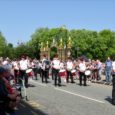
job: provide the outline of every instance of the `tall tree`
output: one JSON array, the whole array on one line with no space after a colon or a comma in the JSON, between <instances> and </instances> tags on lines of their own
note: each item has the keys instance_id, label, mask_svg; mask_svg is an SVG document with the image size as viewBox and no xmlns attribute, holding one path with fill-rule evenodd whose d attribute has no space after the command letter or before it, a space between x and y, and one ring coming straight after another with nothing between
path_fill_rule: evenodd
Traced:
<instances>
[{"instance_id":1,"label":"tall tree","mask_svg":"<svg viewBox=\"0 0 115 115\"><path fill-rule=\"evenodd\" d=\"M0 56L5 56L7 53L6 54L5 50L7 46L5 37L3 36L1 32L0 33Z\"/></svg>"}]
</instances>

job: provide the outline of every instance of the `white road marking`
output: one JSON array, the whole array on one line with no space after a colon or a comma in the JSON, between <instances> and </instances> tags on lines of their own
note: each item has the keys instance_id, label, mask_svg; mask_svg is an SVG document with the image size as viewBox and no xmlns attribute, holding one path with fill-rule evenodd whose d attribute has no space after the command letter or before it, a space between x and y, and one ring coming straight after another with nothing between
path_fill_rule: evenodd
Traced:
<instances>
[{"instance_id":1,"label":"white road marking","mask_svg":"<svg viewBox=\"0 0 115 115\"><path fill-rule=\"evenodd\" d=\"M104 105L105 102L92 98L85 96L75 93L62 89L53 87L55 88L54 89L58 90L59 91L67 93L73 95L84 98L85 99L86 99L100 103L103 103ZM45 84L39 83L32 80L31 82L36 83L38 85L46 87L50 87Z\"/></svg>"},{"instance_id":2,"label":"white road marking","mask_svg":"<svg viewBox=\"0 0 115 115\"><path fill-rule=\"evenodd\" d=\"M42 86L47 87L47 85L42 83L36 82L32 80L29 82L32 82L38 85Z\"/></svg>"},{"instance_id":3,"label":"white road marking","mask_svg":"<svg viewBox=\"0 0 115 115\"><path fill-rule=\"evenodd\" d=\"M99 103L103 103L104 105L105 102L95 99L85 96L75 93L65 90L58 88L54 88L59 91L60 91L73 95L81 97L85 99L91 100Z\"/></svg>"}]
</instances>

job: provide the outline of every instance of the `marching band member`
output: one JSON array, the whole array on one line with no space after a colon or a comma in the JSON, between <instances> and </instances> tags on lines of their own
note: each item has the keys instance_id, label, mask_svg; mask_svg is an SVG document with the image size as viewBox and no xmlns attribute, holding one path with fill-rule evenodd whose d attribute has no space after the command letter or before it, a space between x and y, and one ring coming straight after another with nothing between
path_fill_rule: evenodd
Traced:
<instances>
[{"instance_id":1,"label":"marching band member","mask_svg":"<svg viewBox=\"0 0 115 115\"><path fill-rule=\"evenodd\" d=\"M47 79L49 78L49 75L50 63L45 54L42 61L42 84L44 82L44 78L45 78L45 82L48 83Z\"/></svg>"},{"instance_id":2,"label":"marching band member","mask_svg":"<svg viewBox=\"0 0 115 115\"><path fill-rule=\"evenodd\" d=\"M39 64L38 66L39 62L36 58L33 60L33 66L34 64L33 70L36 81L37 80L38 68Z\"/></svg>"},{"instance_id":3,"label":"marching band member","mask_svg":"<svg viewBox=\"0 0 115 115\"><path fill-rule=\"evenodd\" d=\"M25 86L27 89L28 85L28 77L26 73L26 71L28 68L28 62L23 55L19 63L20 71L20 75L21 79L24 79L25 81Z\"/></svg>"},{"instance_id":4,"label":"marching band member","mask_svg":"<svg viewBox=\"0 0 115 115\"><path fill-rule=\"evenodd\" d=\"M80 86L82 86L82 79L84 80L84 86L86 86L86 75L85 74L86 66L85 62L83 58L80 58L79 69L79 78ZM82 77L83 77L84 78L82 78Z\"/></svg>"},{"instance_id":5,"label":"marching band member","mask_svg":"<svg viewBox=\"0 0 115 115\"><path fill-rule=\"evenodd\" d=\"M67 76L66 81L68 84L69 80L69 76L71 80L71 83L75 83L73 79L73 76L71 72L73 68L74 70L74 65L70 57L69 57L67 63L66 64L67 72Z\"/></svg>"},{"instance_id":6,"label":"marching band member","mask_svg":"<svg viewBox=\"0 0 115 115\"><path fill-rule=\"evenodd\" d=\"M57 78L58 80L58 86L61 86L61 79L59 75L60 65L60 61L57 54L56 54L54 58L52 64L53 62L54 74L55 76L54 81L54 85L57 86Z\"/></svg>"},{"instance_id":7,"label":"marching band member","mask_svg":"<svg viewBox=\"0 0 115 115\"><path fill-rule=\"evenodd\" d=\"M54 80L54 70L55 72L53 65L53 61L51 61L51 70L52 80Z\"/></svg>"},{"instance_id":8,"label":"marching band member","mask_svg":"<svg viewBox=\"0 0 115 115\"><path fill-rule=\"evenodd\" d=\"M67 72L66 73L65 63L61 60L60 65L60 67L59 76L66 79L63 80L66 82Z\"/></svg>"},{"instance_id":9,"label":"marching band member","mask_svg":"<svg viewBox=\"0 0 115 115\"><path fill-rule=\"evenodd\" d=\"M14 74L16 82L17 84L19 81L19 65L18 60L15 59L13 62Z\"/></svg>"}]
</instances>

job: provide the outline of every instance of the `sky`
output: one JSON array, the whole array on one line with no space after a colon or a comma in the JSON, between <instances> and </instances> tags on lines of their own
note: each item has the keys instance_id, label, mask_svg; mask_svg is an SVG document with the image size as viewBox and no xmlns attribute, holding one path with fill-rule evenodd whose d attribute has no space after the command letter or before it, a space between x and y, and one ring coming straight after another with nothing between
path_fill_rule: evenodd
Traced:
<instances>
[{"instance_id":1,"label":"sky","mask_svg":"<svg viewBox=\"0 0 115 115\"><path fill-rule=\"evenodd\" d=\"M104 29L109 29L113 31L115 31L115 0L0 0L0 30L6 39L8 43L12 43L16 47L18 42L26 42L30 40L32 35L36 30L37 29L41 27L56 28L65 25L67 29L83 29L100 31Z\"/></svg>"}]
</instances>

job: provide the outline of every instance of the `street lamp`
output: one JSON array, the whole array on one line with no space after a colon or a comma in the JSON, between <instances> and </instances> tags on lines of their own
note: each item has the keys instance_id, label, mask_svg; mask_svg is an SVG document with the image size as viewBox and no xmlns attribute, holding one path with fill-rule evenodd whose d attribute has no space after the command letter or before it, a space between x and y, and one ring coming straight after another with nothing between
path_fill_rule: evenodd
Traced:
<instances>
[{"instance_id":1,"label":"street lamp","mask_svg":"<svg viewBox=\"0 0 115 115\"><path fill-rule=\"evenodd\" d=\"M50 58L49 49L49 42L47 40L46 46L46 50L48 58L49 59Z\"/></svg>"},{"instance_id":2,"label":"street lamp","mask_svg":"<svg viewBox=\"0 0 115 115\"><path fill-rule=\"evenodd\" d=\"M59 42L59 47L58 45L59 53L61 56L60 55L62 61L62 54L63 42L62 37Z\"/></svg>"},{"instance_id":3,"label":"street lamp","mask_svg":"<svg viewBox=\"0 0 115 115\"><path fill-rule=\"evenodd\" d=\"M40 58L41 58L44 52L45 51L43 42L41 42L40 45Z\"/></svg>"},{"instance_id":4,"label":"street lamp","mask_svg":"<svg viewBox=\"0 0 115 115\"><path fill-rule=\"evenodd\" d=\"M64 56L65 60L64 58L65 62L67 58L67 46L68 48L67 43L68 45L67 40L67 36L68 38L67 34L67 30L65 26L65 25L61 27L62 29L62 31L63 29L65 34L64 38L65 36L64 41Z\"/></svg>"},{"instance_id":5,"label":"street lamp","mask_svg":"<svg viewBox=\"0 0 115 115\"><path fill-rule=\"evenodd\" d=\"M71 50L72 45L72 41L70 36L68 39L67 45L68 53L67 52L68 56L69 58L71 54L70 48Z\"/></svg>"}]
</instances>

